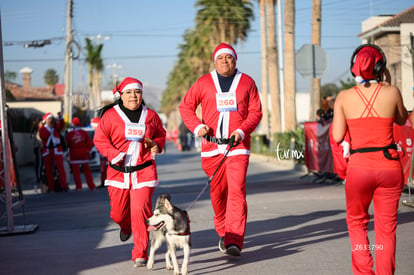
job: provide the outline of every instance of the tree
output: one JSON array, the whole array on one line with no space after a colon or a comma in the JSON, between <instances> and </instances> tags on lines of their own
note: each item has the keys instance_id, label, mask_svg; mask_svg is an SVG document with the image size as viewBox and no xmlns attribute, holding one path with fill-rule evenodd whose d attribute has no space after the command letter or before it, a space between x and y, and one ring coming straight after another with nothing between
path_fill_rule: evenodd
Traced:
<instances>
[{"instance_id":1,"label":"tree","mask_svg":"<svg viewBox=\"0 0 414 275\"><path fill-rule=\"evenodd\" d=\"M339 89L337 85L333 83L326 83L328 84L324 84L321 88L321 98L326 98L328 96L336 96L339 91Z\"/></svg>"},{"instance_id":2,"label":"tree","mask_svg":"<svg viewBox=\"0 0 414 275\"><path fill-rule=\"evenodd\" d=\"M10 71L6 71L4 74L4 77L6 81L11 82L16 79L17 75L17 73L15 72Z\"/></svg>"},{"instance_id":3,"label":"tree","mask_svg":"<svg viewBox=\"0 0 414 275\"><path fill-rule=\"evenodd\" d=\"M45 84L49 86L49 87L53 87L58 83L59 79L59 77L56 71L57 70L51 69L47 69L44 75L44 80Z\"/></svg>"},{"instance_id":4,"label":"tree","mask_svg":"<svg viewBox=\"0 0 414 275\"><path fill-rule=\"evenodd\" d=\"M196 22L196 28L186 31L184 35L184 42L180 47L180 51L178 60L168 77L167 86L163 94L161 110L167 114L170 114L176 110L183 96L190 87L200 76L209 72L212 68L211 56L215 46L222 42L233 44L246 39L248 30L250 30L250 22L254 16L251 2L246 0L198 0L195 5L197 9Z\"/></svg>"},{"instance_id":5,"label":"tree","mask_svg":"<svg viewBox=\"0 0 414 275\"><path fill-rule=\"evenodd\" d=\"M261 123L261 127L262 131L268 139L270 136L269 119L268 96L269 92L268 77L268 64L267 41L267 33L266 28L267 30L266 9L266 1L263 0L259 1L260 16L261 40L262 74L262 86L261 97L262 103L263 117Z\"/></svg>"},{"instance_id":6,"label":"tree","mask_svg":"<svg viewBox=\"0 0 414 275\"><path fill-rule=\"evenodd\" d=\"M86 37L86 46L85 48L87 52L86 62L88 63L89 71L89 80L90 108L94 110L101 104L100 97L100 93L101 73L103 69L103 61L101 56L101 52L104 44L99 44L95 46L92 42L92 40Z\"/></svg>"},{"instance_id":7,"label":"tree","mask_svg":"<svg viewBox=\"0 0 414 275\"><path fill-rule=\"evenodd\" d=\"M281 124L280 101L279 78L278 64L277 45L276 41L275 10L275 0L266 0L267 7L266 12L266 16L268 24L267 32L267 36L268 70L269 84L271 99L271 108L272 112L270 113L271 131L271 140L273 141L275 134L281 132Z\"/></svg>"},{"instance_id":8,"label":"tree","mask_svg":"<svg viewBox=\"0 0 414 275\"><path fill-rule=\"evenodd\" d=\"M356 84L356 83L354 79L347 78L347 80L346 81L340 80L340 84L341 84L340 90L343 90L351 88L357 85Z\"/></svg>"},{"instance_id":9,"label":"tree","mask_svg":"<svg viewBox=\"0 0 414 275\"><path fill-rule=\"evenodd\" d=\"M285 0L284 14L285 38L285 77L284 81L285 91L285 126L286 130L294 130L296 126L296 78L295 55L295 0Z\"/></svg>"}]
</instances>

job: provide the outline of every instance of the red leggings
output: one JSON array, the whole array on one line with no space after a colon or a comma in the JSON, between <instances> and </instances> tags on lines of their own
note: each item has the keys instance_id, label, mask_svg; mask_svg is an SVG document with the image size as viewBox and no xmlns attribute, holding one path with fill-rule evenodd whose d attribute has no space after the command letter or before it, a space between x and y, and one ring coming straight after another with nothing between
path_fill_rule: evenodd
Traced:
<instances>
[{"instance_id":1,"label":"red leggings","mask_svg":"<svg viewBox=\"0 0 414 275\"><path fill-rule=\"evenodd\" d=\"M371 252L375 250L375 266L376 274L394 274L395 266L397 215L399 201L403 187L403 176L401 168L380 169L359 167L348 167L345 186L347 215L346 219L352 248L352 268L354 274L375 274L373 270L373 258ZM375 243L373 244L369 242L367 234L368 232L367 228L370 218L368 211L371 201L373 201L374 211Z\"/></svg>"},{"instance_id":2,"label":"red leggings","mask_svg":"<svg viewBox=\"0 0 414 275\"><path fill-rule=\"evenodd\" d=\"M152 198L154 190L154 187L145 187L138 189L120 189L109 185L108 190L110 200L111 210L110 215L113 221L118 224L124 233L132 233L134 246L132 250L132 258L133 262L137 258L148 259L148 251L149 233L147 230L146 220L152 215Z\"/></svg>"},{"instance_id":3,"label":"red leggings","mask_svg":"<svg viewBox=\"0 0 414 275\"><path fill-rule=\"evenodd\" d=\"M212 206L215 214L214 218L215 230L220 237L224 237L225 246L231 243L236 244L241 250L243 247L247 216L246 185L246 177L249 160L249 155L239 155L237 156L227 157L214 176L210 184L210 194ZM209 179L217 168L224 155L219 155L214 157L202 158L202 166Z\"/></svg>"}]
</instances>

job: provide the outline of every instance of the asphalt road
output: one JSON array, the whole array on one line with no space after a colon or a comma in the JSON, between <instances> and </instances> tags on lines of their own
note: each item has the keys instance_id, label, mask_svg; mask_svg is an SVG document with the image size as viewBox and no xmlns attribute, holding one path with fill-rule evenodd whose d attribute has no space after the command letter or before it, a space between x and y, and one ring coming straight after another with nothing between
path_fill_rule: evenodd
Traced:
<instances>
[{"instance_id":1,"label":"asphalt road","mask_svg":"<svg viewBox=\"0 0 414 275\"><path fill-rule=\"evenodd\" d=\"M207 190L188 212L191 220L192 238L192 248L189 269L190 274L267 274L298 275L306 274L331 275L352 274L350 261L351 251L345 220L345 206L344 185L327 182L318 183L302 169L295 169L291 163L280 163L274 158L252 156L248 176L247 197L249 210L244 249L241 257L233 258L218 251L218 237L213 228L213 214ZM13 224L18 229L26 229L32 226L39 227L32 233L6 234L0 235L0 274L71 274L94 275L133 274L174 274L165 269L164 254L166 250L165 245L157 251L154 268L151 272L145 268L134 268L131 259L132 240L122 243L119 239L119 228L109 217L109 202L106 188L88 191L85 183L83 192L74 192L73 178L69 185L72 191L64 193L35 194L33 190L34 174L32 167L19 167L25 198L24 206L14 209ZM197 151L181 152L169 143L166 154L157 157L160 184L157 188L154 197L161 193L169 192L175 205L183 209L188 208L206 184L207 178L201 170L200 157ZM397 242L396 275L414 275L414 209L400 203ZM0 227L8 226L2 205ZM369 226L369 238L374 242L373 221ZM99 172L94 171L95 184L100 185ZM404 192L400 201L408 199L408 193ZM179 263L182 259L182 254L179 250Z\"/></svg>"}]
</instances>

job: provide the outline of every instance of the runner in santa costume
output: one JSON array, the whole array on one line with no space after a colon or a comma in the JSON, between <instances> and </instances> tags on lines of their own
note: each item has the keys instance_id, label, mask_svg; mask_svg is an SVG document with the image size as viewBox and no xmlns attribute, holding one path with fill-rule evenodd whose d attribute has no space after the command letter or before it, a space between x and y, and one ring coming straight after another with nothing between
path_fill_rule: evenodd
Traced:
<instances>
[{"instance_id":1,"label":"runner in santa costume","mask_svg":"<svg viewBox=\"0 0 414 275\"><path fill-rule=\"evenodd\" d=\"M86 180L87 184L90 190L95 190L95 185L93 179L92 173L89 166L89 153L93 146L93 142L86 131L81 129L81 123L78 117L73 117L72 122L74 128L66 134L65 139L67 145L69 149L69 158L76 187L76 190L79 191L82 189L82 185L80 173L80 166L81 164Z\"/></svg>"},{"instance_id":2,"label":"runner in santa costume","mask_svg":"<svg viewBox=\"0 0 414 275\"><path fill-rule=\"evenodd\" d=\"M250 136L261 120L262 112L259 94L255 83L253 79L236 68L237 55L234 49L228 44L222 43L214 50L213 57L215 69L210 73L203 76L197 80L187 92L179 107L182 118L188 129L198 136L202 137L202 167L209 178L217 168L229 146L229 139L233 137L237 146L232 147L226 158L212 179L210 193L212 205L215 213L214 220L216 231L220 237L219 246L220 251L238 257L243 247L247 215L246 188L246 175L249 162L250 148ZM196 114L196 109L201 104L202 116L202 122Z\"/></svg>"},{"instance_id":3,"label":"runner in santa costume","mask_svg":"<svg viewBox=\"0 0 414 275\"><path fill-rule=\"evenodd\" d=\"M55 190L54 177L54 162L58 171L59 177L59 182L61 187L64 192L69 190L66 179L66 175L64 167L63 158L63 154L64 154L61 142L61 138L60 131L63 129L56 127L62 124L55 125L55 120L52 113L48 112L42 117L44 126L39 128L39 135L42 141L42 147L43 145L42 153L48 184L48 191L50 192Z\"/></svg>"},{"instance_id":4,"label":"runner in santa costume","mask_svg":"<svg viewBox=\"0 0 414 275\"><path fill-rule=\"evenodd\" d=\"M143 86L141 82L134 78L128 77L113 89L113 93L118 99L113 103L104 107L100 111L100 120L94 138L95 145L102 155L108 158L109 165L105 184L108 188L111 208L110 216L120 227L120 241L127 241L132 233L134 245L132 252L132 258L135 266L145 266L148 256L148 250L149 233L147 229L146 221L152 214L152 199L154 188L159 184L154 156L162 151L165 143L166 132L157 113L146 107L142 98Z\"/></svg>"},{"instance_id":5,"label":"runner in santa costume","mask_svg":"<svg viewBox=\"0 0 414 275\"><path fill-rule=\"evenodd\" d=\"M347 164L345 189L346 199L346 219L352 250L352 266L353 274L394 274L395 268L396 234L399 201L404 184L403 172L399 158L398 147L395 143L393 133L393 124L404 125L408 115L403 103L401 93L397 87L390 85L391 81L386 65L385 56L380 48L374 45L366 44L356 48L351 59L351 71L357 83L355 87L340 92L335 102L332 130L332 135L335 142L341 143L347 133L349 134L350 154ZM370 220L369 208L373 201L374 215L375 243L368 240L368 224ZM375 273L373 269L374 261L372 255L375 251ZM385 74L387 82L381 82Z\"/></svg>"}]
</instances>

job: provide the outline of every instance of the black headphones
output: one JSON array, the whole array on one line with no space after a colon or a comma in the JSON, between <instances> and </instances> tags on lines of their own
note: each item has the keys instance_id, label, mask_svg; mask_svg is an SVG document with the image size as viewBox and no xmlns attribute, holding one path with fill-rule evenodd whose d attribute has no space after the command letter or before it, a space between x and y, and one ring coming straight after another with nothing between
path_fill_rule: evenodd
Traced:
<instances>
[{"instance_id":1,"label":"black headphones","mask_svg":"<svg viewBox=\"0 0 414 275\"><path fill-rule=\"evenodd\" d=\"M353 66L355 62L356 57L359 51L365 47L371 47L377 50L381 53L382 57L383 60L379 60L374 66L373 73L380 78L382 77L382 73L383 73L386 67L386 57L382 49L377 46L373 44L363 44L356 48L352 55L350 68L352 76L355 77L355 74L352 72Z\"/></svg>"}]
</instances>

